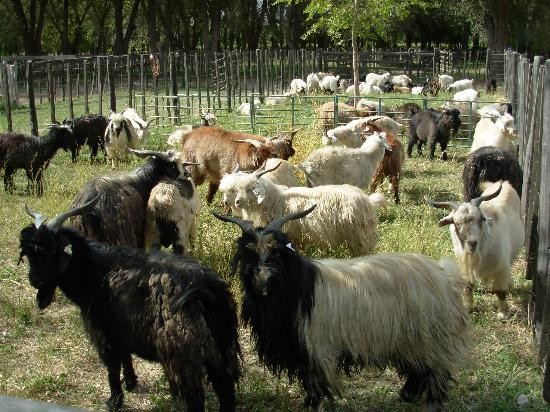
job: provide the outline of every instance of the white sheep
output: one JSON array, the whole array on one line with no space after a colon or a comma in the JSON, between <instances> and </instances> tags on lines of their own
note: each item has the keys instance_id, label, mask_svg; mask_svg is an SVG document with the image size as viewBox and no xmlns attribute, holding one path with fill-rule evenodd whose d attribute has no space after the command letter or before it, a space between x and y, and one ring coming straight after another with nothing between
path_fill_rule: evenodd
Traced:
<instances>
[{"instance_id":1,"label":"white sheep","mask_svg":"<svg viewBox=\"0 0 550 412\"><path fill-rule=\"evenodd\" d=\"M451 91L456 92L468 89L473 89L473 85L474 81L473 79L464 79L453 82L449 86L448 84L447 91Z\"/></svg>"},{"instance_id":2,"label":"white sheep","mask_svg":"<svg viewBox=\"0 0 550 412\"><path fill-rule=\"evenodd\" d=\"M147 205L146 220L145 243L146 249L156 249L162 246L167 247L172 246L174 253L181 254L188 252L191 246L191 239L194 235L197 226L201 203L200 198L191 179L162 179L151 191Z\"/></svg>"},{"instance_id":3,"label":"white sheep","mask_svg":"<svg viewBox=\"0 0 550 412\"><path fill-rule=\"evenodd\" d=\"M384 156L385 150L392 150L386 140L385 132L376 132L369 136L360 148L353 148L328 146L317 149L310 153L304 161L298 167L305 173L309 187L310 186L348 184L363 188L368 188L373 176Z\"/></svg>"},{"instance_id":4,"label":"white sheep","mask_svg":"<svg viewBox=\"0 0 550 412\"><path fill-rule=\"evenodd\" d=\"M300 94L305 94L307 90L307 84L304 80L297 78L291 81L290 87L290 91L291 93Z\"/></svg>"},{"instance_id":5,"label":"white sheep","mask_svg":"<svg viewBox=\"0 0 550 412\"><path fill-rule=\"evenodd\" d=\"M336 93L338 89L338 82L341 76L337 76L327 75L321 80L320 81L320 85L321 91L327 92Z\"/></svg>"},{"instance_id":6,"label":"white sheep","mask_svg":"<svg viewBox=\"0 0 550 412\"><path fill-rule=\"evenodd\" d=\"M251 112L251 105L252 104L243 102L236 110L237 113L243 115L250 116ZM255 111L258 111L260 107L260 102L256 101L254 103L254 107Z\"/></svg>"},{"instance_id":7,"label":"white sheep","mask_svg":"<svg viewBox=\"0 0 550 412\"><path fill-rule=\"evenodd\" d=\"M281 186L255 174L243 174L232 177L230 182L221 180L220 191L231 191L235 193L234 207L242 208L247 219L262 227L275 218L285 214L296 212L317 204L315 211L305 219L287 223L287 232L294 243L301 246L314 245L326 251L344 246L355 256L365 255L371 251L377 239L377 209L385 205L385 198L379 192L369 196L357 187L346 185L319 186L314 188Z\"/></svg>"},{"instance_id":8,"label":"white sheep","mask_svg":"<svg viewBox=\"0 0 550 412\"><path fill-rule=\"evenodd\" d=\"M421 95L424 88L423 86L415 86L411 88L411 94L416 95Z\"/></svg>"},{"instance_id":9,"label":"white sheep","mask_svg":"<svg viewBox=\"0 0 550 412\"><path fill-rule=\"evenodd\" d=\"M443 74L441 75L439 75L438 78L440 85L441 89L445 91L450 85L454 83L454 79L452 76Z\"/></svg>"},{"instance_id":10,"label":"white sheep","mask_svg":"<svg viewBox=\"0 0 550 412\"><path fill-rule=\"evenodd\" d=\"M489 118L482 118L476 125L470 153L484 146L493 146L501 149L517 157L517 147L514 142L516 135L514 127L514 119L510 114L506 113L494 122Z\"/></svg>"},{"instance_id":11,"label":"white sheep","mask_svg":"<svg viewBox=\"0 0 550 412\"><path fill-rule=\"evenodd\" d=\"M473 307L473 299L472 295L475 276L485 283L492 282L492 291L498 296L498 315L499 319L506 319L508 312L508 306L506 300L507 293L512 284L511 267L524 244L524 226L521 216L521 210L520 199L516 191L506 180L505 182L485 182L481 185L483 192L481 196L465 203L449 202L434 202L427 199L432 206L440 208L452 208L450 214L439 221L440 226L449 225L455 255L460 265L468 283L465 290L464 303L470 312Z\"/></svg>"},{"instance_id":12,"label":"white sheep","mask_svg":"<svg viewBox=\"0 0 550 412\"><path fill-rule=\"evenodd\" d=\"M381 94L383 93L380 87L371 83L361 82L359 86L360 94L361 95L377 94Z\"/></svg>"},{"instance_id":13,"label":"white sheep","mask_svg":"<svg viewBox=\"0 0 550 412\"><path fill-rule=\"evenodd\" d=\"M409 77L404 74L400 74L402 75L395 75L390 77L389 81L394 85L404 87L408 87L412 82L412 81Z\"/></svg>"},{"instance_id":14,"label":"white sheep","mask_svg":"<svg viewBox=\"0 0 550 412\"><path fill-rule=\"evenodd\" d=\"M391 74L387 72L385 73L380 75L375 73L368 73L365 79L365 83L381 87L385 84L384 83L390 79Z\"/></svg>"}]
</instances>

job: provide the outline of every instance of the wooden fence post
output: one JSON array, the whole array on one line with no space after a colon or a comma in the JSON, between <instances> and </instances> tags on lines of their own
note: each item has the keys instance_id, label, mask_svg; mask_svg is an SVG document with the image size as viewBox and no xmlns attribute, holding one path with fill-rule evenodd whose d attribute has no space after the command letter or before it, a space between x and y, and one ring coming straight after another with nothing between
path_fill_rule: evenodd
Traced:
<instances>
[{"instance_id":1,"label":"wooden fence post","mask_svg":"<svg viewBox=\"0 0 550 412\"><path fill-rule=\"evenodd\" d=\"M103 85L101 73L101 57L97 57L97 76L98 94L99 100L98 109L98 113L101 114L103 113L103 100L102 102L103 96Z\"/></svg>"},{"instance_id":2,"label":"wooden fence post","mask_svg":"<svg viewBox=\"0 0 550 412\"><path fill-rule=\"evenodd\" d=\"M201 87L200 76L200 75L199 55L198 55L197 51L194 56L196 79L196 85L198 96L198 107L202 107Z\"/></svg>"},{"instance_id":3,"label":"wooden fence post","mask_svg":"<svg viewBox=\"0 0 550 412\"><path fill-rule=\"evenodd\" d=\"M261 97L262 96L263 88L262 89L261 78L261 57L260 50L256 49L256 77L257 87L258 93Z\"/></svg>"},{"instance_id":4,"label":"wooden fence post","mask_svg":"<svg viewBox=\"0 0 550 412\"><path fill-rule=\"evenodd\" d=\"M29 103L29 110L30 120L31 134L38 137L38 126L35 100L33 78L33 64L31 60L28 60L26 66L27 87L27 91Z\"/></svg>"},{"instance_id":5,"label":"wooden fence post","mask_svg":"<svg viewBox=\"0 0 550 412\"><path fill-rule=\"evenodd\" d=\"M143 119L146 119L145 98L145 69L144 56L142 53L140 56L140 81L141 103L141 111Z\"/></svg>"},{"instance_id":6,"label":"wooden fence post","mask_svg":"<svg viewBox=\"0 0 550 412\"><path fill-rule=\"evenodd\" d=\"M177 83L175 66L174 57L175 57L173 53L170 53L169 58L169 72L171 83L171 93L174 97L172 100L174 108L175 123L179 125L180 123L180 119L179 100L177 96L178 94L178 88Z\"/></svg>"},{"instance_id":7,"label":"wooden fence post","mask_svg":"<svg viewBox=\"0 0 550 412\"><path fill-rule=\"evenodd\" d=\"M83 65L83 76L84 96L84 108L85 114L88 114L89 112L88 90L87 71L87 64L88 60L84 58Z\"/></svg>"},{"instance_id":8,"label":"wooden fence post","mask_svg":"<svg viewBox=\"0 0 550 412\"><path fill-rule=\"evenodd\" d=\"M224 62L225 72L226 82L227 104L227 108L228 112L232 112L232 87L230 79L231 61L230 63L229 53L228 51L224 51Z\"/></svg>"},{"instance_id":9,"label":"wooden fence post","mask_svg":"<svg viewBox=\"0 0 550 412\"><path fill-rule=\"evenodd\" d=\"M107 67L107 74L109 83L110 103L110 109L112 112L116 112L116 93L115 86L114 69L114 65L113 56L108 56L106 61Z\"/></svg>"},{"instance_id":10,"label":"wooden fence post","mask_svg":"<svg viewBox=\"0 0 550 412\"><path fill-rule=\"evenodd\" d=\"M128 107L134 107L133 103L133 87L132 66L132 59L130 54L128 54L126 58L127 70L127 77L128 99Z\"/></svg>"},{"instance_id":11,"label":"wooden fence post","mask_svg":"<svg viewBox=\"0 0 550 412\"><path fill-rule=\"evenodd\" d=\"M73 98L72 91L73 93L72 86L71 65L71 61L67 61L69 62L66 62L66 75L67 91L69 110L69 117L70 119L74 119L74 111Z\"/></svg>"},{"instance_id":12,"label":"wooden fence post","mask_svg":"<svg viewBox=\"0 0 550 412\"><path fill-rule=\"evenodd\" d=\"M2 68L2 80L4 92L4 101L5 109L7 120L7 128L8 132L12 132L13 128L11 110L11 98L9 88L8 74L7 65L3 63Z\"/></svg>"},{"instance_id":13,"label":"wooden fence post","mask_svg":"<svg viewBox=\"0 0 550 412\"><path fill-rule=\"evenodd\" d=\"M56 122L55 109L55 99L54 78L52 70L52 65L49 61L47 64L48 92L48 95L50 103L50 123L53 123L52 124Z\"/></svg>"},{"instance_id":14,"label":"wooden fence post","mask_svg":"<svg viewBox=\"0 0 550 412\"><path fill-rule=\"evenodd\" d=\"M539 202L539 218L538 233L539 237L538 246L537 271L537 279L545 285L546 289L544 295L540 296L544 303L550 302L550 286L549 282L550 278L550 233L549 229L550 223L550 60L545 63L544 92L544 106L542 110L542 134L541 175ZM546 359L548 363L548 354L550 347L550 308L545 305L540 327L539 361ZM544 375L543 396L546 402L550 402L550 368L547 362Z\"/></svg>"}]
</instances>

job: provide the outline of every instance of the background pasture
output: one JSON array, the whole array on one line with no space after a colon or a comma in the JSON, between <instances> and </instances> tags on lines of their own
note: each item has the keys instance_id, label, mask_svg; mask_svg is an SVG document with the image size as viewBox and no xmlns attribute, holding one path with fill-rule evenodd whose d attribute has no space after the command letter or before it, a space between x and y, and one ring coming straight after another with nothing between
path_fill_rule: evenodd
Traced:
<instances>
[{"instance_id":1,"label":"background pasture","mask_svg":"<svg viewBox=\"0 0 550 412\"><path fill-rule=\"evenodd\" d=\"M0 350L0 394L36 399L91 409L101 409L108 394L106 372L85 336L77 310L60 292L52 306L41 313L35 306L35 290L28 285L26 261L18 266L18 232L31 221L24 211L25 204L50 216L67 209L82 184L92 176L111 172L106 164L89 165L89 152L84 149L77 164L70 164L70 154L58 153L45 173L45 195L39 198L27 195L24 174L19 172L15 181L17 188L13 195L1 191L0 214ZM514 286L510 297L511 317L507 322L498 322L495 310L496 298L477 285L474 297L476 310L471 316L475 346L470 367L459 372L448 403L450 411L508 411L517 409L516 400L521 393L528 396L530 410L547 410L541 395L542 373L537 363L527 308L532 284L524 278L525 264L521 258L514 268ZM438 227L437 222L444 212L424 205L423 198L460 200L462 192L461 173L467 149L455 143L448 151L450 158L448 162L415 157L406 160L401 185L401 205L395 206L385 184L383 189L390 200L390 206L380 213L379 240L375 252L399 251L424 253L436 259L453 254L448 229ZM284 410L300 410L304 395L296 383L289 383L285 376L275 377L259 364L247 332L243 327L241 334L244 355L242 380L238 390L238 409L243 411ZM400 401L398 396L400 381L393 371L370 370L352 374L350 379L344 378L344 399L336 401L335 410L408 411L412 407ZM223 210L219 193L211 206L203 205L199 226L191 253L198 260L214 268L230 283L239 302L238 281L230 275L229 264L238 230L213 218L210 212ZM126 395L125 410L168 410L172 404L160 367L147 362L137 361L139 384L137 392ZM296 155L291 161L298 162L320 144L319 132L309 120L295 138ZM154 129L146 144L149 148L163 149L170 127ZM224 126L236 129L241 118L231 115L223 119ZM14 124L14 130L28 130L27 120ZM215 397L209 391L208 410L215 410ZM271 132L281 126L274 122L262 132ZM132 169L140 160L135 159L123 169ZM320 257L318 250L308 249L307 254ZM335 249L332 256L345 256L344 252ZM198 188L204 200L204 186Z\"/></svg>"}]
</instances>

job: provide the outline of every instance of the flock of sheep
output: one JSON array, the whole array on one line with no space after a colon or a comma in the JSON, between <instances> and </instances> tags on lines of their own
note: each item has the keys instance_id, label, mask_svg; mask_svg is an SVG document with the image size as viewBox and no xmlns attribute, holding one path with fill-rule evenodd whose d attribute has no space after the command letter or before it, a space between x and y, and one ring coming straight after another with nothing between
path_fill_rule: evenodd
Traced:
<instances>
[{"instance_id":1,"label":"flock of sheep","mask_svg":"<svg viewBox=\"0 0 550 412\"><path fill-rule=\"evenodd\" d=\"M251 329L259 359L275 374L285 373L299 382L306 393L305 405L315 408L341 394L338 372L366 366L394 367L404 380L400 395L405 402L424 397L428 410L441 410L454 373L468 359L472 346L468 313L473 308L472 293L475 278L491 283L499 302L498 317L504 319L508 313L506 298L511 285L511 267L523 245L520 199L523 176L517 158L512 117L506 104L480 108L472 149L463 170L464 202L425 200L434 207L451 209L438 225L449 226L457 264L447 257L438 262L418 253L386 253L370 255L377 240L378 211L387 205L383 194L373 191L386 177L390 180L396 203L400 201L398 187L406 152L398 136L407 130L400 118L380 113L380 107L327 104L317 109L323 147L310 152L301 164L292 164L294 132L268 137L226 130L215 125L215 115L202 113L203 125L177 129L167 140L178 149L164 152L136 149L146 138L148 126L132 108L107 118L91 114L53 126L43 138L12 133L0 134L0 168L4 169L5 191L13 190L12 175L16 169L26 169L30 189L43 193L42 172L58 149L72 151L74 161L82 144L90 145L93 161L102 147L113 165L131 153L145 160L132 171L93 177L78 192L70 210L51 219L27 208L35 222L20 232L20 258L28 258L30 284L37 289L37 307L44 309L53 301L57 287L79 307L90 338L107 370L111 393L107 403L109 410L119 410L124 400L122 381L128 391L138 385L131 355L162 363L174 402L183 402L187 410L205 410L204 379L210 382L218 398L220 411L234 411L241 364L236 305L227 283L211 269L187 256L202 203L195 187L208 181L207 203L221 190L226 211L215 216L242 229L231 266L240 277L243 296L241 319ZM427 143L433 160L435 144L440 143L444 161L450 134L460 126L459 108L449 107L439 111L406 104L400 110L410 117L408 154ZM289 94L325 90L337 91L339 77L317 73L300 82L293 80ZM411 86L407 76L366 75L368 89L383 88L388 82L401 89ZM302 253L311 244L328 254L337 247L347 248L352 259L312 259ZM441 87L458 89L462 84L440 75ZM335 108L343 125L333 128ZM158 251L161 246L173 248L173 255ZM302 173L307 186L299 185Z\"/></svg>"}]
</instances>

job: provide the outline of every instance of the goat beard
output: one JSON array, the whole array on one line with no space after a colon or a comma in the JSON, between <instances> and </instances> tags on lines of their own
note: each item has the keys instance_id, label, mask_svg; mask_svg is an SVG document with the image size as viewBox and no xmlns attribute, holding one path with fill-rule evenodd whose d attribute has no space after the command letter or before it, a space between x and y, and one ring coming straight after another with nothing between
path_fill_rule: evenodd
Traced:
<instances>
[{"instance_id":1,"label":"goat beard","mask_svg":"<svg viewBox=\"0 0 550 412\"><path fill-rule=\"evenodd\" d=\"M472 253L465 250L463 253L463 257L461 260L461 268L464 275L469 283L474 283L474 276L478 266L480 259L480 255L478 251Z\"/></svg>"}]
</instances>

